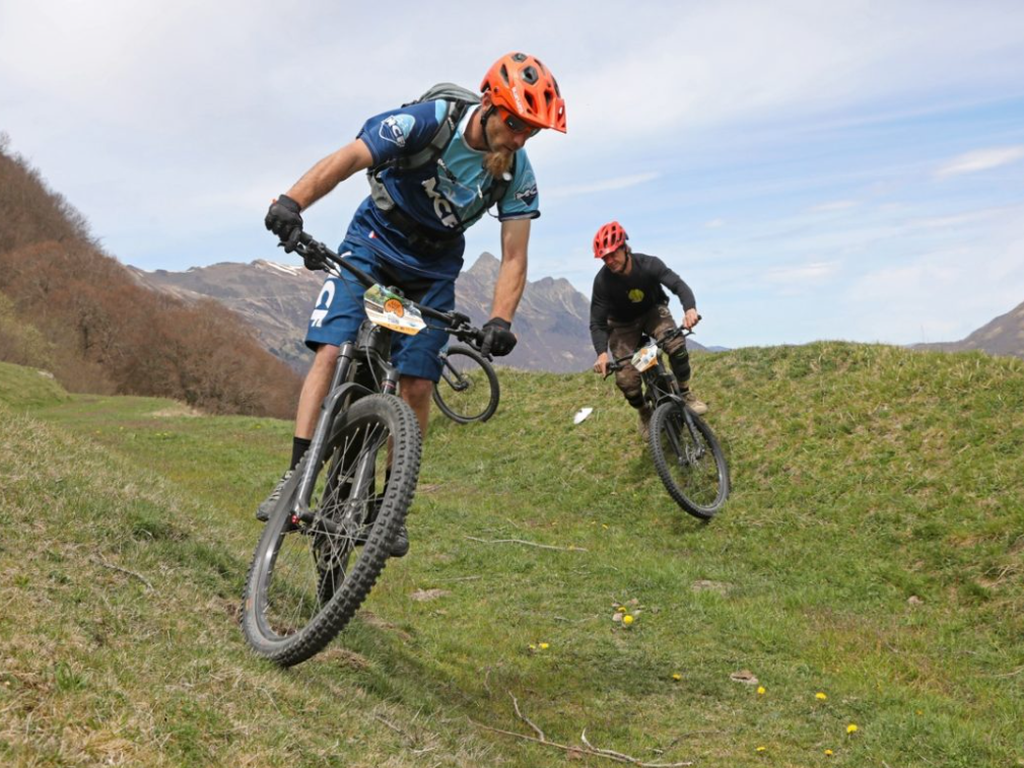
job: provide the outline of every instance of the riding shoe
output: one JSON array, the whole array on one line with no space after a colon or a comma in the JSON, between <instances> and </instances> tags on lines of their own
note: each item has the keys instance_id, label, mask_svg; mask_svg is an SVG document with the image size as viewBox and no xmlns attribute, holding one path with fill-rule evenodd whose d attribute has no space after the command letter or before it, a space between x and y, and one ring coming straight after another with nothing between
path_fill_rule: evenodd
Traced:
<instances>
[{"instance_id":1,"label":"riding shoe","mask_svg":"<svg viewBox=\"0 0 1024 768\"><path fill-rule=\"evenodd\" d=\"M690 409L694 413L698 415L705 415L708 411L708 407L706 403L698 399L691 391L687 389L682 392L683 401Z\"/></svg>"},{"instance_id":2,"label":"riding shoe","mask_svg":"<svg viewBox=\"0 0 1024 768\"><path fill-rule=\"evenodd\" d=\"M409 552L410 545L406 527L403 523L397 530L391 542L391 547L389 553L391 557L400 558L405 556Z\"/></svg>"}]
</instances>

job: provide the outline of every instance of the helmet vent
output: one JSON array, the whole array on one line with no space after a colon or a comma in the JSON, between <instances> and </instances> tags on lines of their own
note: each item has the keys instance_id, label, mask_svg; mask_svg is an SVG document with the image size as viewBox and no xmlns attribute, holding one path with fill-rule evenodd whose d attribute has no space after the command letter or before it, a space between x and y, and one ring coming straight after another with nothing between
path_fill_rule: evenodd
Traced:
<instances>
[{"instance_id":1,"label":"helmet vent","mask_svg":"<svg viewBox=\"0 0 1024 768\"><path fill-rule=\"evenodd\" d=\"M540 79L537 70L532 66L526 66L521 72L521 78L528 84L533 85Z\"/></svg>"},{"instance_id":2,"label":"helmet vent","mask_svg":"<svg viewBox=\"0 0 1024 768\"><path fill-rule=\"evenodd\" d=\"M527 56L520 52L518 52L512 55L512 60L518 63L523 62L527 60Z\"/></svg>"}]
</instances>

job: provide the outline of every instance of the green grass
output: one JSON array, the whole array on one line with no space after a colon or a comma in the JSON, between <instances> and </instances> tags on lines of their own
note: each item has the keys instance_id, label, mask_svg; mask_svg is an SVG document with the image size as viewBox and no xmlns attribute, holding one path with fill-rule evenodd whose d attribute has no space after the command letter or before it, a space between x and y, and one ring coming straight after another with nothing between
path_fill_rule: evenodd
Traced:
<instances>
[{"instance_id":1,"label":"green grass","mask_svg":"<svg viewBox=\"0 0 1024 768\"><path fill-rule=\"evenodd\" d=\"M251 513L288 458L290 424L262 419L196 416L165 400L81 397L35 409L30 417L0 412L0 494L9 522L0 541L0 713L0 761L16 764L295 765L549 766L567 759L563 751L488 731L476 724L534 735L515 714L511 696L551 741L578 746L583 729L593 744L651 762L695 761L700 766L1016 765L1024 751L1024 597L1023 364L1004 358L914 353L891 347L824 343L740 351L696 357L694 384L729 455L735 491L720 516L706 525L679 512L662 488L636 434L635 417L611 384L591 375L502 374L502 405L490 423L463 427L434 417L409 528L413 549L405 560L391 562L358 617L323 654L293 670L278 671L249 655L235 622L242 582L259 529ZM729 678L742 669L756 674L765 693ZM637 617L628 631L611 620L621 604ZM572 416L583 405L596 409L588 421L573 427ZM477 541L526 540L564 550ZM414 600L420 590L443 591L432 600ZM580 765L610 765L591 756Z\"/></svg>"},{"instance_id":2,"label":"green grass","mask_svg":"<svg viewBox=\"0 0 1024 768\"><path fill-rule=\"evenodd\" d=\"M47 372L2 362L0 362L0 403L17 412L27 409L67 401L70 397L61 385Z\"/></svg>"}]
</instances>

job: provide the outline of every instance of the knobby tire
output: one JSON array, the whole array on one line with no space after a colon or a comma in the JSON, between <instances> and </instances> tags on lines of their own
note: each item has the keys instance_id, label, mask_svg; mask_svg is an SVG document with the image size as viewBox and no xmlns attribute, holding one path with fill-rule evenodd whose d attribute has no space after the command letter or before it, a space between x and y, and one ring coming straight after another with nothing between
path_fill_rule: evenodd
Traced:
<instances>
[{"instance_id":1,"label":"knobby tire","mask_svg":"<svg viewBox=\"0 0 1024 768\"><path fill-rule=\"evenodd\" d=\"M323 649L349 622L370 591L387 562L393 537L404 520L415 491L421 458L421 437L416 416L408 405L395 396L376 394L361 398L337 416L327 443L310 506L313 520L297 524L291 513L297 491L297 482L282 498L263 529L247 576L242 609L242 627L246 639L257 654L286 667L305 661ZM300 475L308 455L295 471Z\"/></svg>"},{"instance_id":2,"label":"knobby tire","mask_svg":"<svg viewBox=\"0 0 1024 768\"><path fill-rule=\"evenodd\" d=\"M650 449L657 472L672 499L691 515L704 520L711 519L724 504L730 489L728 466L719 442L710 428L702 419L691 411L690 415L699 438L695 441L686 423L682 410L684 406L677 402L665 402L655 410L650 421Z\"/></svg>"},{"instance_id":3,"label":"knobby tire","mask_svg":"<svg viewBox=\"0 0 1024 768\"><path fill-rule=\"evenodd\" d=\"M498 377L487 359L470 347L454 344L448 349L447 358L441 373L441 377L434 387L433 398L439 409L447 416L458 423L464 424L476 421L485 422L496 412L499 402L500 394Z\"/></svg>"}]
</instances>

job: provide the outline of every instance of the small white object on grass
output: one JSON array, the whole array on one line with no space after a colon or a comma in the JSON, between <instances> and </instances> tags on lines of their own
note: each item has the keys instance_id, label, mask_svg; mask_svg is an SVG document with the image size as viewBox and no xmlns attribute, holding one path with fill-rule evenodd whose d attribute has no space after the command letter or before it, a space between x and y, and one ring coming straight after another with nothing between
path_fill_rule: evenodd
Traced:
<instances>
[{"instance_id":1,"label":"small white object on grass","mask_svg":"<svg viewBox=\"0 0 1024 768\"><path fill-rule=\"evenodd\" d=\"M588 418L591 413L593 412L593 408L585 407L576 412L574 419L574 424L578 425Z\"/></svg>"}]
</instances>

